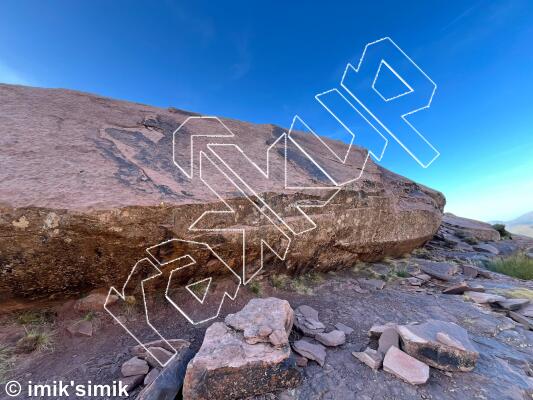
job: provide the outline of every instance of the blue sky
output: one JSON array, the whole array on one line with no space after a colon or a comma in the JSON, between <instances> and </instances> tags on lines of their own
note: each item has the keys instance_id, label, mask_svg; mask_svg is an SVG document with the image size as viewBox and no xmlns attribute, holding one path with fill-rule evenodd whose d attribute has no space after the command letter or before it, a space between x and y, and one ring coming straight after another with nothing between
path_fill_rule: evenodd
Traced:
<instances>
[{"instance_id":1,"label":"blue sky","mask_svg":"<svg viewBox=\"0 0 533 400\"><path fill-rule=\"evenodd\" d=\"M427 169L421 168L391 139L381 164L396 172L444 192L448 201L447 210L461 215L485 220L510 219L533 209L533 56L533 1L507 1L270 2L136 1L22 1L3 0L0 5L0 82L75 89L164 107L171 106L207 114L289 126L295 113L302 112L317 93L339 86L346 63L357 64L366 43L388 35L437 83L438 88L430 109L416 114L411 121L440 152L441 156Z\"/></svg>"}]
</instances>

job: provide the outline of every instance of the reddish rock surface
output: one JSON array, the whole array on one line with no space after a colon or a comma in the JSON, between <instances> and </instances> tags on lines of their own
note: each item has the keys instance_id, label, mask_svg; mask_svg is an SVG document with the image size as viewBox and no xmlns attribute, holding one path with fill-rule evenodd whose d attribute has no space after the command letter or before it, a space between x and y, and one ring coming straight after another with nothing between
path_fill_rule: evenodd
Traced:
<instances>
[{"instance_id":1,"label":"reddish rock surface","mask_svg":"<svg viewBox=\"0 0 533 400\"><path fill-rule=\"evenodd\" d=\"M425 384L429 378L429 366L423 363L400 350L396 347L392 346L387 352L383 361L383 368L384 370L413 385Z\"/></svg>"},{"instance_id":2,"label":"reddish rock surface","mask_svg":"<svg viewBox=\"0 0 533 400\"><path fill-rule=\"evenodd\" d=\"M220 208L219 199L197 179L191 180L173 164L173 132L193 113L172 109L164 109L66 90L0 85L0 227L2 231L0 275L0 297L48 295L54 293L66 294L96 287L121 286L135 262L146 256L145 249L172 237L191 238L217 244L220 256L236 269L240 261L237 256L242 245L234 233L191 234L187 229L204 211ZM311 208L305 210L319 227L293 240L285 262L272 257L268 271L283 269L295 274L312 264L319 270L326 270L359 260L375 260L408 252L431 238L440 224L444 202L443 195L382 168L369 159L360 179L345 186L325 208ZM258 186L253 188L268 198L271 206L284 212L283 217L294 226L309 224L293 205L295 201L324 199L333 193L330 189L318 196L284 188L283 173L274 167L271 179L262 181L254 168L244 168L240 173L244 179ZM259 125L223 118L224 124L238 136L238 142L250 158L263 166L266 162L266 151L286 130L273 125ZM358 176L368 153L354 146L345 165L338 163L327 149L309 134L295 132L293 136L309 150L320 164L341 182ZM255 209L235 188L228 185L221 195L239 210L238 220L230 223L249 231L249 235L259 231L268 241L279 241L279 232L264 218L259 218ZM291 182L324 186L324 175L301 153L289 147L288 172ZM182 129L176 140L176 161L185 165L190 157L190 140L192 135L217 133L222 128L212 120L200 119ZM270 153L271 165L283 165L283 153L274 148ZM247 256L252 264L260 257L260 248L250 245ZM325 140L338 154L347 149L344 143ZM221 223L214 217L208 224Z\"/></svg>"}]
</instances>

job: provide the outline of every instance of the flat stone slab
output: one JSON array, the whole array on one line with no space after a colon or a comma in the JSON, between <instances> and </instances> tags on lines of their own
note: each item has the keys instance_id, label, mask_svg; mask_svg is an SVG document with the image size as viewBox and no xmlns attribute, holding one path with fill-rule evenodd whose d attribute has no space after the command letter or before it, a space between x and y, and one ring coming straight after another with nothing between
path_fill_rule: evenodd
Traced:
<instances>
[{"instance_id":1,"label":"flat stone slab","mask_svg":"<svg viewBox=\"0 0 533 400\"><path fill-rule=\"evenodd\" d=\"M425 384L429 378L429 366L402 351L396 347L391 347L387 352L383 361L383 369L388 372L409 383L415 385Z\"/></svg>"},{"instance_id":2,"label":"flat stone slab","mask_svg":"<svg viewBox=\"0 0 533 400\"><path fill-rule=\"evenodd\" d=\"M392 327L396 327L398 325L397 324L390 322L387 323L382 325L376 324L374 325L370 328L368 333L369 337L373 338L378 339L384 331Z\"/></svg>"},{"instance_id":3,"label":"flat stone slab","mask_svg":"<svg viewBox=\"0 0 533 400\"><path fill-rule=\"evenodd\" d=\"M425 323L417 325L406 325L398 326L398 332L402 340L402 348L405 352L429 365L438 369L449 371L470 371L475 367L479 354L470 339L466 330L458 325L454 323L436 320L429 320Z\"/></svg>"},{"instance_id":4,"label":"flat stone slab","mask_svg":"<svg viewBox=\"0 0 533 400\"><path fill-rule=\"evenodd\" d=\"M522 308L516 312L521 315L529 318L533 318L533 304L530 303L530 304L523 308Z\"/></svg>"},{"instance_id":5,"label":"flat stone slab","mask_svg":"<svg viewBox=\"0 0 533 400\"><path fill-rule=\"evenodd\" d=\"M155 380L158 376L160 374L160 370L156 368L154 368L145 376L143 384L146 386L150 385L151 383L155 381Z\"/></svg>"},{"instance_id":6,"label":"flat stone slab","mask_svg":"<svg viewBox=\"0 0 533 400\"><path fill-rule=\"evenodd\" d=\"M294 314L294 323L295 327L299 330L305 335L313 338L316 334L324 332L325 326L318 318L318 311L309 306L305 305L301 305L295 309Z\"/></svg>"},{"instance_id":7,"label":"flat stone slab","mask_svg":"<svg viewBox=\"0 0 533 400\"><path fill-rule=\"evenodd\" d=\"M309 359L317 362L320 366L324 366L326 356L326 352L325 348L322 344L314 343L309 342L305 340L299 340L293 343L293 347L294 351L305 357Z\"/></svg>"},{"instance_id":8,"label":"flat stone slab","mask_svg":"<svg viewBox=\"0 0 533 400\"><path fill-rule=\"evenodd\" d=\"M466 291L464 294L469 298L476 303L481 304L487 304L494 303L507 300L505 297L499 295L487 293L471 291Z\"/></svg>"},{"instance_id":9,"label":"flat stone slab","mask_svg":"<svg viewBox=\"0 0 533 400\"><path fill-rule=\"evenodd\" d=\"M352 352L352 355L365 364L371 368L375 370L379 369L382 365L383 359L383 354L382 354L375 350L370 348L366 348L364 352Z\"/></svg>"},{"instance_id":10,"label":"flat stone slab","mask_svg":"<svg viewBox=\"0 0 533 400\"><path fill-rule=\"evenodd\" d=\"M526 306L530 303L530 299L508 299L496 302L499 306L507 310L514 311L520 310L522 308Z\"/></svg>"},{"instance_id":11,"label":"flat stone slab","mask_svg":"<svg viewBox=\"0 0 533 400\"><path fill-rule=\"evenodd\" d=\"M94 331L93 329L93 325L91 321L81 320L83 321L78 321L70 325L67 329L69 333L73 336L81 336L90 337L92 336Z\"/></svg>"},{"instance_id":12,"label":"flat stone slab","mask_svg":"<svg viewBox=\"0 0 533 400\"><path fill-rule=\"evenodd\" d=\"M445 289L442 293L445 294L454 295L463 294L464 292L469 290L469 286L466 282L462 282L460 283L452 286Z\"/></svg>"},{"instance_id":13,"label":"flat stone slab","mask_svg":"<svg viewBox=\"0 0 533 400\"><path fill-rule=\"evenodd\" d=\"M326 346L333 347L339 346L345 343L346 339L346 336L344 332L340 330L336 330L326 333L320 333L315 335L315 339Z\"/></svg>"},{"instance_id":14,"label":"flat stone slab","mask_svg":"<svg viewBox=\"0 0 533 400\"><path fill-rule=\"evenodd\" d=\"M415 275L415 279L416 278L424 282L426 282L430 280L431 278L431 276L427 274L423 273Z\"/></svg>"},{"instance_id":15,"label":"flat stone slab","mask_svg":"<svg viewBox=\"0 0 533 400\"><path fill-rule=\"evenodd\" d=\"M110 305L118 301L118 296L114 295L110 295L109 298L107 293L91 293L83 298L76 301L74 308L78 311L83 312L87 312L91 311L98 312L104 311L104 305L107 300L107 305Z\"/></svg>"},{"instance_id":16,"label":"flat stone slab","mask_svg":"<svg viewBox=\"0 0 533 400\"><path fill-rule=\"evenodd\" d=\"M462 268L463 275L464 275L470 278L474 278L478 276L478 272L479 273L477 268L467 265L463 265Z\"/></svg>"},{"instance_id":17,"label":"flat stone slab","mask_svg":"<svg viewBox=\"0 0 533 400\"><path fill-rule=\"evenodd\" d=\"M475 284L471 284L466 282L462 282L460 283L447 288L442 292L443 294L454 295L458 295L463 294L466 292L484 292L485 288L481 285Z\"/></svg>"},{"instance_id":18,"label":"flat stone slab","mask_svg":"<svg viewBox=\"0 0 533 400\"><path fill-rule=\"evenodd\" d=\"M167 340L156 340L139 345L132 346L130 349L131 354L139 357L144 358L146 354L146 349L152 347L159 347L171 352L177 351L179 352L190 347L190 342L186 340L182 339L169 339Z\"/></svg>"},{"instance_id":19,"label":"flat stone slab","mask_svg":"<svg viewBox=\"0 0 533 400\"><path fill-rule=\"evenodd\" d=\"M478 251L495 255L497 255L499 254L499 250L495 247L489 244L477 244L479 245L474 245L473 248Z\"/></svg>"},{"instance_id":20,"label":"flat stone slab","mask_svg":"<svg viewBox=\"0 0 533 400\"><path fill-rule=\"evenodd\" d=\"M172 357L175 354L161 347L149 347L147 352L144 354L144 358L148 363L151 367L158 368L163 367Z\"/></svg>"},{"instance_id":21,"label":"flat stone slab","mask_svg":"<svg viewBox=\"0 0 533 400\"><path fill-rule=\"evenodd\" d=\"M378 353L384 354L388 351L390 347L394 346L399 348L399 335L397 331L396 327L390 327L385 329L379 338L378 345Z\"/></svg>"},{"instance_id":22,"label":"flat stone slab","mask_svg":"<svg viewBox=\"0 0 533 400\"><path fill-rule=\"evenodd\" d=\"M458 266L454 264L443 262L434 262L426 260L420 260L418 259L416 260L419 265L420 270L426 274L438 279L446 281L450 281L454 279L454 275L458 272Z\"/></svg>"},{"instance_id":23,"label":"flat stone slab","mask_svg":"<svg viewBox=\"0 0 533 400\"><path fill-rule=\"evenodd\" d=\"M133 357L124 363L121 368L121 372L124 377L143 375L146 375L149 371L149 366L147 362L137 357Z\"/></svg>"},{"instance_id":24,"label":"flat stone slab","mask_svg":"<svg viewBox=\"0 0 533 400\"><path fill-rule=\"evenodd\" d=\"M336 323L335 326L337 329L342 331L346 334L344 335L350 335L354 330L350 327L342 323Z\"/></svg>"},{"instance_id":25,"label":"flat stone slab","mask_svg":"<svg viewBox=\"0 0 533 400\"><path fill-rule=\"evenodd\" d=\"M475 292L485 292L485 288L483 285L477 284L469 284L469 288L468 291Z\"/></svg>"},{"instance_id":26,"label":"flat stone slab","mask_svg":"<svg viewBox=\"0 0 533 400\"><path fill-rule=\"evenodd\" d=\"M509 311L508 315L511 318L515 321L523 325L526 329L533 330L533 319L531 319L513 311Z\"/></svg>"}]
</instances>

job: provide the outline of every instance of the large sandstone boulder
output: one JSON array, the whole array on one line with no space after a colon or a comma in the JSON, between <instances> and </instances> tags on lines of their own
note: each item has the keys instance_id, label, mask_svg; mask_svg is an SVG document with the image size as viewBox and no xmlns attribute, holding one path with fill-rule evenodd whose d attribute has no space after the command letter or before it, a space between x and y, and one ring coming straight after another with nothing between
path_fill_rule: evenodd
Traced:
<instances>
[{"instance_id":1,"label":"large sandstone boulder","mask_svg":"<svg viewBox=\"0 0 533 400\"><path fill-rule=\"evenodd\" d=\"M234 329L223 322L213 323L206 331L203 343L199 351L188 365L183 387L183 399L199 400L210 399L239 399L283 389L297 386L301 378L295 364L288 341L288 333L292 326L292 310L285 300L271 298L251 300L241 312L228 316L227 321L238 328ZM285 339L281 344L277 338L274 344L269 336L279 329L283 330ZM258 330L250 328L253 323L258 323ZM253 335L246 334L253 331ZM264 316L258 319L259 314Z\"/></svg>"},{"instance_id":2,"label":"large sandstone boulder","mask_svg":"<svg viewBox=\"0 0 533 400\"><path fill-rule=\"evenodd\" d=\"M71 91L0 85L0 160L0 227L2 234L0 245L0 297L46 295L112 285L121 286L135 262L146 256L145 249L172 237L216 244L218 254L233 268L239 269L242 242L237 232L189 232L188 227L206 211L222 208L221 200L193 175L192 180L172 162L186 166L191 162L191 138L195 135L194 149L210 153L206 141L196 135L217 135L224 129L214 119L196 119L182 127L173 146L173 132L193 114L175 109L164 109ZM395 174L375 164L364 149L352 147L344 165L315 136L299 131L291 135L319 165L339 182L356 179L365 165L361 178L344 186L325 207L304 209L317 228L292 238L286 260L282 261L267 252L268 269L285 268L294 273L311 264L324 271L359 260L368 261L406 253L430 239L440 225L444 199L441 194ZM297 201L321 203L334 194L333 190L312 191L285 188L282 165L287 152L287 175L292 186L329 186L324 174L303 152L291 144L286 151L278 146L286 130L273 125L259 125L228 119L222 121L237 137L217 140L237 142L251 159L263 168L267 162L267 148L273 146L269 154L271 173L267 179L235 155L224 156L226 161L238 164L240 176L297 232L313 224L295 206ZM248 262L255 265L261 254L260 238L272 244L280 241L280 231L251 204L236 187L220 182L225 189L217 191L237 213L229 221L219 214L204 219L204 226L245 229L252 240L246 244ZM324 139L337 155L346 152L347 144ZM210 158L218 169L222 165L211 152ZM193 158L193 164L203 157L198 152ZM232 152L227 145L222 151Z\"/></svg>"}]
</instances>

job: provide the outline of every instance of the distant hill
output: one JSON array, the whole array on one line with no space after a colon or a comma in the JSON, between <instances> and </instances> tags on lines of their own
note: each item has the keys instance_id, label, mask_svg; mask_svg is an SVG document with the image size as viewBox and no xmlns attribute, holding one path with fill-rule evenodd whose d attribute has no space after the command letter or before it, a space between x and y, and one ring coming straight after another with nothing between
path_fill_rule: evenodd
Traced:
<instances>
[{"instance_id":1,"label":"distant hill","mask_svg":"<svg viewBox=\"0 0 533 400\"><path fill-rule=\"evenodd\" d=\"M533 211L525 214L513 220L509 221L492 221L491 223L495 224L496 223L500 223L505 225L507 230L512 233L524 235L531 237L533 237Z\"/></svg>"}]
</instances>

